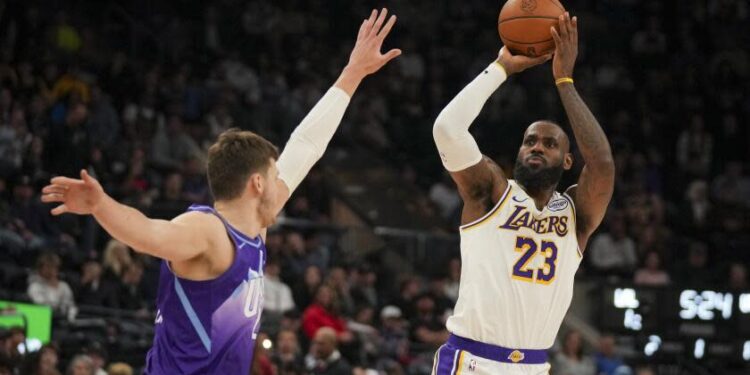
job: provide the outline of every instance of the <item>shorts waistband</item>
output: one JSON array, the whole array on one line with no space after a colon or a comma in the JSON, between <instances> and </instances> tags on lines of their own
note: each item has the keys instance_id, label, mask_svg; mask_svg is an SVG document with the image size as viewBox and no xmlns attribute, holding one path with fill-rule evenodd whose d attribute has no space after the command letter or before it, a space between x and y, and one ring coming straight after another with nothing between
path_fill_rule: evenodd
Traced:
<instances>
[{"instance_id":1,"label":"shorts waistband","mask_svg":"<svg viewBox=\"0 0 750 375\"><path fill-rule=\"evenodd\" d=\"M499 362L519 364L543 364L547 362L548 357L546 349L515 349L483 343L451 334L448 340L448 343L460 350L464 350L474 355L487 359Z\"/></svg>"}]
</instances>

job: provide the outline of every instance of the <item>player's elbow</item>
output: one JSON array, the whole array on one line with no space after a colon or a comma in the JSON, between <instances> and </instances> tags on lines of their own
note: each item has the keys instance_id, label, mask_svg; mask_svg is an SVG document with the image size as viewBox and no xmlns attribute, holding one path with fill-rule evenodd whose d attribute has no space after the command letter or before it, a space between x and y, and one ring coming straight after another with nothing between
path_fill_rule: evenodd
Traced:
<instances>
[{"instance_id":1,"label":"player's elbow","mask_svg":"<svg viewBox=\"0 0 750 375\"><path fill-rule=\"evenodd\" d=\"M460 138L460 130L458 131L451 126L451 122L448 117L448 116L444 114L446 112L441 112L441 113L436 120L433 126L433 137L435 141L438 145Z\"/></svg>"}]
</instances>

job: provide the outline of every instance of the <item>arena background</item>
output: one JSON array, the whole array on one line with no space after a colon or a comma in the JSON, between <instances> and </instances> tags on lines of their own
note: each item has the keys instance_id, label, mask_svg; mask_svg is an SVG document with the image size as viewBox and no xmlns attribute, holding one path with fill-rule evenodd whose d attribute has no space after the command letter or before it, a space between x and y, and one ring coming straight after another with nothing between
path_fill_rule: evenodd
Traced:
<instances>
[{"instance_id":1,"label":"arena background","mask_svg":"<svg viewBox=\"0 0 750 375\"><path fill-rule=\"evenodd\" d=\"M110 374L138 373L152 340L158 260L136 254L111 239L91 218L51 217L38 198L41 187L54 175L72 175L86 167L114 197L154 217L171 218L193 202L210 202L203 166L206 148L224 128L237 127L258 132L280 146L344 66L360 21L372 8L385 6L400 19L386 47L401 47L405 54L360 88L324 158L296 192L266 241L271 256L261 345L254 374L308 374L304 359L316 324L302 318L321 282L333 288L338 317L348 320L355 342L339 347L353 370L342 367L322 373L429 374L434 351L445 334L443 323L456 298L459 269L457 227L460 202L452 182L444 173L431 138L431 126L439 110L494 57L501 45L496 30L500 1L346 1L342 0L212 1L26 1L0 1L0 301L0 374L64 374L75 355L86 354ZM605 221L591 242L579 271L575 297L552 353L553 374L557 361L579 361L578 374L750 374L750 289L746 267L750 258L749 96L750 25L746 0L566 0L563 5L580 18L580 51L575 73L577 87L607 132L617 163L616 190ZM472 129L482 149L510 172L526 124L542 118L565 122L548 64L512 77L490 101ZM56 273L73 291L45 301L33 288L53 281ZM576 179L579 165L562 182L561 189Z\"/></svg>"}]
</instances>

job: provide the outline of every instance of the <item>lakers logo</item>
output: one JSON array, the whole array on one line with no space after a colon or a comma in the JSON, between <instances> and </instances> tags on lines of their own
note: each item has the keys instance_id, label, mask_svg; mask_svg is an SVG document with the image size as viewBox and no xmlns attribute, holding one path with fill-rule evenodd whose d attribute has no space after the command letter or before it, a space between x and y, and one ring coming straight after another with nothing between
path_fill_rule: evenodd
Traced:
<instances>
[{"instance_id":1,"label":"lakers logo","mask_svg":"<svg viewBox=\"0 0 750 375\"><path fill-rule=\"evenodd\" d=\"M523 360L525 356L524 355L521 351L517 350L515 350L509 355L508 359L514 363L517 363Z\"/></svg>"},{"instance_id":2,"label":"lakers logo","mask_svg":"<svg viewBox=\"0 0 750 375\"><path fill-rule=\"evenodd\" d=\"M532 13L537 7L537 0L522 0L521 7L522 11L529 13Z\"/></svg>"}]
</instances>

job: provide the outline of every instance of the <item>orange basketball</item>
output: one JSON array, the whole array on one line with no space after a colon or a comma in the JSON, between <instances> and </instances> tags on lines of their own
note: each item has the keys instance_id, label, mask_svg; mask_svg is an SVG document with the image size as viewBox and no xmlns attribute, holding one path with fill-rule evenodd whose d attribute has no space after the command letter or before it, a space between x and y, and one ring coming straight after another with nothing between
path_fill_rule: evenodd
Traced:
<instances>
[{"instance_id":1,"label":"orange basketball","mask_svg":"<svg viewBox=\"0 0 750 375\"><path fill-rule=\"evenodd\" d=\"M501 10L498 21L498 30L502 41L510 50L514 54L520 54L533 57L553 52L555 47L549 28L557 25L558 17L565 12L564 7L556 0L508 0Z\"/></svg>"}]
</instances>

